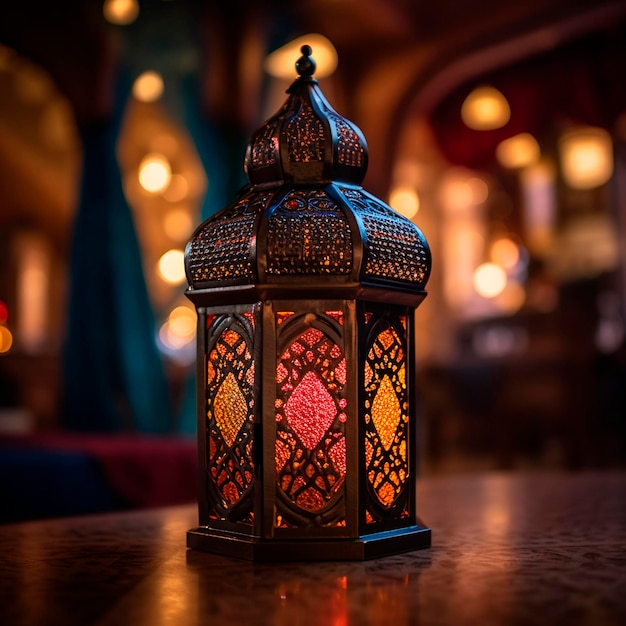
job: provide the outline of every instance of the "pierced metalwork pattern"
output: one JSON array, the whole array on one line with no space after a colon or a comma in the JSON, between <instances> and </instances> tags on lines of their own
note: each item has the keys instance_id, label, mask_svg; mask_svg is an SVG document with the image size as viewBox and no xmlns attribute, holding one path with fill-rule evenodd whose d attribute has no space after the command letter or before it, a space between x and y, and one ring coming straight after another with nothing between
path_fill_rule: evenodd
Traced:
<instances>
[{"instance_id":1,"label":"pierced metalwork pattern","mask_svg":"<svg viewBox=\"0 0 626 626\"><path fill-rule=\"evenodd\" d=\"M325 154L323 125L308 102L301 100L298 111L290 119L285 130L289 157L292 162L302 162L323 161Z\"/></svg>"},{"instance_id":2,"label":"pierced metalwork pattern","mask_svg":"<svg viewBox=\"0 0 626 626\"><path fill-rule=\"evenodd\" d=\"M357 134L344 119L337 115L327 111L328 118L333 121L337 130L338 144L338 162L349 166L360 167L363 165L365 152L364 147Z\"/></svg>"},{"instance_id":3,"label":"pierced metalwork pattern","mask_svg":"<svg viewBox=\"0 0 626 626\"><path fill-rule=\"evenodd\" d=\"M383 317L370 331L370 340L364 367L365 474L371 503L368 509L367 523L375 523L386 517L402 518L408 515L405 498L400 502L400 496L409 480L408 438L409 432L408 401L406 379L405 319L401 316L388 320Z\"/></svg>"},{"instance_id":4,"label":"pierced metalwork pattern","mask_svg":"<svg viewBox=\"0 0 626 626\"><path fill-rule=\"evenodd\" d=\"M308 315L306 325L302 322L303 315L283 322L281 329L290 339L278 359L276 371L276 431L275 456L279 503L275 524L276 528L314 524L318 526L345 526L345 509L340 498L346 475L346 450L345 429L347 401L343 392L346 381L346 364L344 354L337 340L331 338L341 327L324 315L311 322ZM328 334L320 330L327 325ZM277 316L284 319L284 314L278 312Z\"/></svg>"},{"instance_id":5,"label":"pierced metalwork pattern","mask_svg":"<svg viewBox=\"0 0 626 626\"><path fill-rule=\"evenodd\" d=\"M277 207L268 220L267 265L267 274L276 276L293 275L343 275L351 273L352 263L352 243L350 226L344 213L328 196L324 190L291 191Z\"/></svg>"},{"instance_id":6,"label":"pierced metalwork pattern","mask_svg":"<svg viewBox=\"0 0 626 626\"><path fill-rule=\"evenodd\" d=\"M342 189L341 191L354 207L361 219L367 235L367 253L363 271L366 276L410 282L423 286L427 281L430 270L430 254L427 243L419 230L414 224L385 205L360 191L352 189Z\"/></svg>"},{"instance_id":7,"label":"pierced metalwork pattern","mask_svg":"<svg viewBox=\"0 0 626 626\"><path fill-rule=\"evenodd\" d=\"M243 522L253 524L252 495L254 471L253 450L253 427L255 408L254 386L255 366L252 347L254 328L254 316L252 312L239 316L209 316L207 320L206 402L207 428L207 470L208 476L210 516L215 519Z\"/></svg>"},{"instance_id":8,"label":"pierced metalwork pattern","mask_svg":"<svg viewBox=\"0 0 626 626\"><path fill-rule=\"evenodd\" d=\"M279 147L278 128L281 120L278 120L265 126L257 136L253 140L251 144L251 155L252 165L256 167L265 167L277 163L279 158Z\"/></svg>"},{"instance_id":9,"label":"pierced metalwork pattern","mask_svg":"<svg viewBox=\"0 0 626 626\"><path fill-rule=\"evenodd\" d=\"M206 222L191 241L187 262L187 266L193 284L215 281L254 280L254 269L252 263L252 248L256 237L255 222L259 213L264 212L272 198L272 194L259 194L248 193L237 202Z\"/></svg>"}]
</instances>

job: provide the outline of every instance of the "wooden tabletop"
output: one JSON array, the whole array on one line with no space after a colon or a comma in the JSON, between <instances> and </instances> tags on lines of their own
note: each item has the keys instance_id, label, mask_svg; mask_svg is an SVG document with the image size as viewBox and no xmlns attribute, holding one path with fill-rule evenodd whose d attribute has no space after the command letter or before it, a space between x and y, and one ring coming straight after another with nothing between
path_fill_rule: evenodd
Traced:
<instances>
[{"instance_id":1,"label":"wooden tabletop","mask_svg":"<svg viewBox=\"0 0 626 626\"><path fill-rule=\"evenodd\" d=\"M568 474L518 473L423 478L418 489L418 511L434 532L432 549L366 562L259 564L187 550L185 532L197 524L195 507L187 506L0 526L0 625L58 625L193 626L203 624L235 625L320 626L488 625L557 624L594 626L626 624L626 472Z\"/></svg>"}]
</instances>

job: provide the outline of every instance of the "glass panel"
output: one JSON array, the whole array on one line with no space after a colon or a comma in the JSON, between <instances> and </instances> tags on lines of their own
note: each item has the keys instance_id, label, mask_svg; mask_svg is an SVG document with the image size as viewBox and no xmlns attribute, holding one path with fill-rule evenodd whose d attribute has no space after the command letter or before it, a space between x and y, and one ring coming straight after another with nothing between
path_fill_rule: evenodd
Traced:
<instances>
[{"instance_id":1,"label":"glass panel","mask_svg":"<svg viewBox=\"0 0 626 626\"><path fill-rule=\"evenodd\" d=\"M275 402L277 428L275 455L278 488L286 498L279 498L280 512L276 519L276 526L283 527L314 523L318 525L335 526L345 525L345 512L337 506L337 497L345 480L346 470L346 451L345 428L347 400L342 396L346 378L346 362L341 347L318 327L310 327L310 315L306 315L308 325L301 324L304 330L291 341L279 356L276 371L277 394ZM332 317L341 323L343 313L333 310ZM284 313L278 312L277 320L284 318ZM299 317L294 323L302 323Z\"/></svg>"},{"instance_id":2,"label":"glass panel","mask_svg":"<svg viewBox=\"0 0 626 626\"><path fill-rule=\"evenodd\" d=\"M252 523L252 501L251 494L254 472L253 453L254 389L254 376L255 366L252 357L252 334L254 330L254 313L246 313L241 316L211 316L208 331L207 370L207 469L209 477L209 504L212 518Z\"/></svg>"},{"instance_id":3,"label":"glass panel","mask_svg":"<svg viewBox=\"0 0 626 626\"><path fill-rule=\"evenodd\" d=\"M367 514L367 524L378 521L372 510L381 506L384 511L389 511L397 505L397 501L404 488L409 476L408 453L408 402L406 382L406 356L405 343L397 328L406 329L404 316L393 318L398 323L397 327L388 322L379 323L368 351L364 367L365 401L365 462L367 481L373 493L375 506ZM394 516L405 517L409 513L404 506L400 512L394 512Z\"/></svg>"}]
</instances>

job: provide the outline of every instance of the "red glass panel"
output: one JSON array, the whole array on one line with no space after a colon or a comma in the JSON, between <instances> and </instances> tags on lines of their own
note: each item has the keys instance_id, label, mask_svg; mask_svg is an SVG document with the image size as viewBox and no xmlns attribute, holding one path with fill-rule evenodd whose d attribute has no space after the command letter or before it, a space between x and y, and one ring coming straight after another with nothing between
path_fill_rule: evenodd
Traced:
<instances>
[{"instance_id":1,"label":"red glass panel","mask_svg":"<svg viewBox=\"0 0 626 626\"><path fill-rule=\"evenodd\" d=\"M288 500L283 499L274 524L278 527L299 525L303 512L322 516L333 510L346 476L346 457L345 426L347 401L342 391L346 381L346 364L341 347L318 327L311 327L311 317L307 316L307 325L283 351L278 360L276 369L277 396L275 401L277 430L276 435L275 459L278 486ZM330 515L324 525L337 525L345 523L345 511L338 515ZM290 516L290 509L297 514Z\"/></svg>"},{"instance_id":2,"label":"red glass panel","mask_svg":"<svg viewBox=\"0 0 626 626\"><path fill-rule=\"evenodd\" d=\"M337 407L325 385L314 372L308 371L288 399L284 406L284 413L291 429L297 435L308 450L313 450L318 444L334 420L337 413Z\"/></svg>"}]
</instances>

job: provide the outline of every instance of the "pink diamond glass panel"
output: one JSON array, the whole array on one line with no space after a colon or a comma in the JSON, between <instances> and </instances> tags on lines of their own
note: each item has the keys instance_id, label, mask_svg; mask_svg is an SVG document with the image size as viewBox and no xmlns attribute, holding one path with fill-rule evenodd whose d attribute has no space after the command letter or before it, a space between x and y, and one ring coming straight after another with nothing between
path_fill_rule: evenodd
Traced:
<instances>
[{"instance_id":1,"label":"pink diamond glass panel","mask_svg":"<svg viewBox=\"0 0 626 626\"><path fill-rule=\"evenodd\" d=\"M293 320L289 332L293 333L293 324L302 324L301 332L284 347L277 360L275 412L276 428L275 457L277 484L281 497L276 522L277 527L299 526L305 519L315 517L319 526L345 525L345 514L337 505L346 476L346 454L345 427L347 402L344 393L346 363L342 348L328 333L323 331L325 316L319 316L323 323L310 325L311 319L307 314L307 326L302 321L302 317ZM282 313L277 313L277 319L281 319Z\"/></svg>"}]
</instances>

